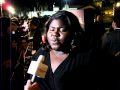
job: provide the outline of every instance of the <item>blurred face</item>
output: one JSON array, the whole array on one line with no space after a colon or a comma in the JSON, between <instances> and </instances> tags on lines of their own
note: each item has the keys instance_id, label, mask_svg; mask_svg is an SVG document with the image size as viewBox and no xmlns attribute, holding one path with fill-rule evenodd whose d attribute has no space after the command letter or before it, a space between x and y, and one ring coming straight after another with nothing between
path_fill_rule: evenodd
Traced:
<instances>
[{"instance_id":1,"label":"blurred face","mask_svg":"<svg viewBox=\"0 0 120 90\"><path fill-rule=\"evenodd\" d=\"M112 24L112 28L115 29L117 28L116 24L113 20Z\"/></svg>"},{"instance_id":2,"label":"blurred face","mask_svg":"<svg viewBox=\"0 0 120 90\"><path fill-rule=\"evenodd\" d=\"M32 30L36 29L38 27L34 25L30 22L32 21L29 21L28 26L29 29Z\"/></svg>"},{"instance_id":3,"label":"blurred face","mask_svg":"<svg viewBox=\"0 0 120 90\"><path fill-rule=\"evenodd\" d=\"M48 30L47 35L48 43L50 44L51 48L52 49L57 50L61 50L61 48L65 48L64 45L68 38L69 38L70 34L69 29L68 31L64 23L65 22L63 22L59 19L54 19L51 23Z\"/></svg>"},{"instance_id":4,"label":"blurred face","mask_svg":"<svg viewBox=\"0 0 120 90\"><path fill-rule=\"evenodd\" d=\"M11 28L12 31L16 31L18 27L16 24L12 23Z\"/></svg>"},{"instance_id":5,"label":"blurred face","mask_svg":"<svg viewBox=\"0 0 120 90\"><path fill-rule=\"evenodd\" d=\"M16 31L18 27L15 23L12 23L11 26L8 27L7 33L10 34Z\"/></svg>"}]
</instances>

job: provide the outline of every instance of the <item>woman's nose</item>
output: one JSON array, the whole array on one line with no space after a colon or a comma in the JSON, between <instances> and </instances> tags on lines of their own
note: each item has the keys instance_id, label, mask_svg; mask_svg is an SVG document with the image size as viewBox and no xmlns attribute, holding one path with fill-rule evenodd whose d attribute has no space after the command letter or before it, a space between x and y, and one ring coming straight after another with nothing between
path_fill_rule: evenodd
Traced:
<instances>
[{"instance_id":1,"label":"woman's nose","mask_svg":"<svg viewBox=\"0 0 120 90\"><path fill-rule=\"evenodd\" d=\"M55 36L59 35L59 28L55 28L53 34L53 35L57 35Z\"/></svg>"}]
</instances>

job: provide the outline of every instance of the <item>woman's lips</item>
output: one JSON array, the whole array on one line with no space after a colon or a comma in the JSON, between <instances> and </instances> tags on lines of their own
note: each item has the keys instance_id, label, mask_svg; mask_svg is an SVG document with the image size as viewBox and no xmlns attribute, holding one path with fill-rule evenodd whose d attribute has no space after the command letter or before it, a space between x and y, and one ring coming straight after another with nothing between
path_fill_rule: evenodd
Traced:
<instances>
[{"instance_id":1,"label":"woman's lips","mask_svg":"<svg viewBox=\"0 0 120 90\"><path fill-rule=\"evenodd\" d=\"M59 40L57 39L53 39L51 40L53 44L58 44L59 42Z\"/></svg>"}]
</instances>

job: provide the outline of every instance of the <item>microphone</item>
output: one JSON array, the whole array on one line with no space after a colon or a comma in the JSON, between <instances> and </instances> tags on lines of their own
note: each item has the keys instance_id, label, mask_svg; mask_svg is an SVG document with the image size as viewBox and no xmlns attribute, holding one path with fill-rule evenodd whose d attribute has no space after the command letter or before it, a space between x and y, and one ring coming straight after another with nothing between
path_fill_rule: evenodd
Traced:
<instances>
[{"instance_id":1,"label":"microphone","mask_svg":"<svg viewBox=\"0 0 120 90\"><path fill-rule=\"evenodd\" d=\"M41 55L40 55L37 60L38 61L31 61L30 65L27 72L28 74L32 74L33 75L31 79L32 82L34 82L35 76L37 76L41 78L45 78L46 73L48 69L48 66L44 64L43 63L45 59L45 56Z\"/></svg>"}]
</instances>

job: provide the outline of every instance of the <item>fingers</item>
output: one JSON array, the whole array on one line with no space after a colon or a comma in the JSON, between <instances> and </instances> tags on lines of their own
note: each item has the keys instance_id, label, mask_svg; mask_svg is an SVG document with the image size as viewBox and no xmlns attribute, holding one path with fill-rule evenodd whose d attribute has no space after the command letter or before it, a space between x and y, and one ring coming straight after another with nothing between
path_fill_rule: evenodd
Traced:
<instances>
[{"instance_id":1,"label":"fingers","mask_svg":"<svg viewBox=\"0 0 120 90\"><path fill-rule=\"evenodd\" d=\"M31 80L28 80L25 86L24 85L24 90L40 90L39 86L37 82L32 83Z\"/></svg>"},{"instance_id":2,"label":"fingers","mask_svg":"<svg viewBox=\"0 0 120 90\"><path fill-rule=\"evenodd\" d=\"M26 84L28 86L30 86L32 84L31 80L28 80Z\"/></svg>"},{"instance_id":3,"label":"fingers","mask_svg":"<svg viewBox=\"0 0 120 90\"><path fill-rule=\"evenodd\" d=\"M32 87L37 88L39 88L39 86L37 82L34 82L32 85Z\"/></svg>"},{"instance_id":4,"label":"fingers","mask_svg":"<svg viewBox=\"0 0 120 90\"><path fill-rule=\"evenodd\" d=\"M31 90L29 88L31 85L31 81L29 79L24 87L24 90Z\"/></svg>"}]
</instances>

